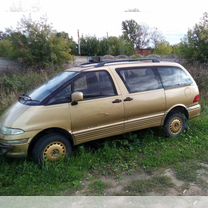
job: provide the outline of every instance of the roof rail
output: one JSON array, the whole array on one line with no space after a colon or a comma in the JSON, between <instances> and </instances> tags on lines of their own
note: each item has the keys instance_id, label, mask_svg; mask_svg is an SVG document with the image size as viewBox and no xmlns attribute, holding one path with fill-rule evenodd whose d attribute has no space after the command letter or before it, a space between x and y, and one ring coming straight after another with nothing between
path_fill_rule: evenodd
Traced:
<instances>
[{"instance_id":1,"label":"roof rail","mask_svg":"<svg viewBox=\"0 0 208 208\"><path fill-rule=\"evenodd\" d=\"M104 66L108 64L119 63L125 62L126 63L131 62L146 61L150 61L154 63L156 63L160 62L160 60L155 58L140 58L138 59L126 59L118 60L106 61L102 61L96 64L95 67L100 67Z\"/></svg>"},{"instance_id":2,"label":"roof rail","mask_svg":"<svg viewBox=\"0 0 208 208\"><path fill-rule=\"evenodd\" d=\"M130 63L134 62L145 61L150 61L154 63L158 63L161 61L157 58L140 58L138 59L127 59L113 60L99 61L101 62L95 61L90 61L86 63L80 64L81 67L89 67L93 66L96 67L100 67L104 66L108 64L111 65L109 64L120 63L127 63L132 62Z\"/></svg>"},{"instance_id":3,"label":"roof rail","mask_svg":"<svg viewBox=\"0 0 208 208\"><path fill-rule=\"evenodd\" d=\"M80 66L84 66L89 65L97 64L101 62L101 57L99 56L91 56L93 57L89 57L88 62L80 64Z\"/></svg>"},{"instance_id":4,"label":"roof rail","mask_svg":"<svg viewBox=\"0 0 208 208\"><path fill-rule=\"evenodd\" d=\"M95 66L97 65L101 62L96 62L92 63L88 62L87 63L83 63L78 66L85 67Z\"/></svg>"}]
</instances>

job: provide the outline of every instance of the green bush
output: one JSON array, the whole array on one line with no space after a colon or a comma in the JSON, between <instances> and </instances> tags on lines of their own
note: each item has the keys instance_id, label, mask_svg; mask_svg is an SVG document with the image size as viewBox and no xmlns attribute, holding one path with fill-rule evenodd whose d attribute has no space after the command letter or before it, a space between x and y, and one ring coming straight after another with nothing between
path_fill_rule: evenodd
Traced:
<instances>
[{"instance_id":1,"label":"green bush","mask_svg":"<svg viewBox=\"0 0 208 208\"><path fill-rule=\"evenodd\" d=\"M0 57L13 57L14 55L14 50L12 44L12 42L10 40L6 39L4 40L0 40Z\"/></svg>"},{"instance_id":2,"label":"green bush","mask_svg":"<svg viewBox=\"0 0 208 208\"><path fill-rule=\"evenodd\" d=\"M67 33L64 33L66 35L59 35L63 33L59 33L53 30L51 26L47 24L46 20L42 19L36 22L29 19L22 19L19 26L14 30L7 30L6 34L2 40L0 40L0 56L6 57L11 59L15 59L19 61L26 67L30 67L38 69L42 69L47 68L52 66L61 65L72 60L72 54L71 50L75 47L73 40L69 38Z\"/></svg>"},{"instance_id":3,"label":"green bush","mask_svg":"<svg viewBox=\"0 0 208 208\"><path fill-rule=\"evenodd\" d=\"M173 53L173 49L172 47L168 42L164 41L156 45L154 52L155 54L162 55L171 55Z\"/></svg>"},{"instance_id":4,"label":"green bush","mask_svg":"<svg viewBox=\"0 0 208 208\"><path fill-rule=\"evenodd\" d=\"M193 29L188 30L187 34L182 42L179 44L178 49L177 51L179 56L181 56L186 59L190 62L195 62L195 61L203 63L206 62L207 64L208 60L208 12L204 13L203 17L199 23L195 25Z\"/></svg>"},{"instance_id":5,"label":"green bush","mask_svg":"<svg viewBox=\"0 0 208 208\"><path fill-rule=\"evenodd\" d=\"M90 56L97 56L95 55L103 56L107 54L114 55L112 56L123 55L131 55L134 53L134 49L132 44L128 41L124 39L121 37L114 37L112 36L108 38L104 38L100 40L93 36L89 36L85 37L82 37L80 41L81 49L81 55Z\"/></svg>"}]
</instances>

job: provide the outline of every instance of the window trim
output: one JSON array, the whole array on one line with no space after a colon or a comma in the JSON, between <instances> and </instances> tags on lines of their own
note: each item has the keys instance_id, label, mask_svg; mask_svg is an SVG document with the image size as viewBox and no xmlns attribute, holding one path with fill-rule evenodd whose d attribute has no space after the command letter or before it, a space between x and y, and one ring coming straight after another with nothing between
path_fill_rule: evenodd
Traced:
<instances>
[{"instance_id":1,"label":"window trim","mask_svg":"<svg viewBox=\"0 0 208 208\"><path fill-rule=\"evenodd\" d=\"M159 75L159 71L158 73L157 68L156 66L144 66L140 67L127 67L117 68L115 69L117 73L122 81L124 85L128 91L129 94L141 93L146 92L162 89L163 89L163 85L161 79ZM156 89L152 89L143 91L131 92L130 88L129 87L126 83L126 82L123 78L123 77L120 72L122 70L126 70L137 69L137 70L141 69L145 69L146 68L151 69L156 78L160 85L160 87Z\"/></svg>"}]
</instances>

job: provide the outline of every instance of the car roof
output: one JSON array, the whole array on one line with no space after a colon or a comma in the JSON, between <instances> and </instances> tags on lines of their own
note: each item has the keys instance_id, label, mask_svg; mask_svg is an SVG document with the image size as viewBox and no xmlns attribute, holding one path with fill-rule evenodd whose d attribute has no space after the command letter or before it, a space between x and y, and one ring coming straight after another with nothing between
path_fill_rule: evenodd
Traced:
<instances>
[{"instance_id":1,"label":"car roof","mask_svg":"<svg viewBox=\"0 0 208 208\"><path fill-rule=\"evenodd\" d=\"M89 63L83 64L79 66L67 69L65 70L68 71L72 71L79 72L84 71L101 70L109 68L121 68L140 67L150 67L163 66L180 67L181 69L181 65L175 62L163 61L139 61L141 60L129 61L124 60L120 61L105 62L93 63Z\"/></svg>"}]
</instances>

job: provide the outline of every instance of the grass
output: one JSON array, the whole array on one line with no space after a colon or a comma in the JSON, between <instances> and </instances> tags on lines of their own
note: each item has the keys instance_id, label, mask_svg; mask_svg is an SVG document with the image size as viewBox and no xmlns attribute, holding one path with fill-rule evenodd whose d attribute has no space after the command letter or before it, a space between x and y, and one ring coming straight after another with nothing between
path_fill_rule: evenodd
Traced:
<instances>
[{"instance_id":1,"label":"grass","mask_svg":"<svg viewBox=\"0 0 208 208\"><path fill-rule=\"evenodd\" d=\"M52 166L45 167L41 169L34 164L27 162L19 162L15 161L11 162L5 161L1 161L0 185L1 189L0 191L0 195L57 195L61 190L65 189L69 189L72 191L80 187L80 180L83 176L83 173L77 168L73 168L76 166L70 166L69 161L65 161L64 163L56 164L56 166L50 165Z\"/></svg>"},{"instance_id":2,"label":"grass","mask_svg":"<svg viewBox=\"0 0 208 208\"><path fill-rule=\"evenodd\" d=\"M73 157L65 161L55 164L49 164L41 168L33 163L28 161L24 161L1 158L0 165L0 195L61 195L63 194L72 195L77 191L82 189L82 182L88 178L89 174L94 177L98 178L104 175L107 176L118 177L125 174L130 174L140 169L146 171L153 171L159 168L169 167L175 169L177 177L190 181L195 180L196 163L201 162L208 163L208 131L207 127L208 119L208 114L203 114L202 116L190 122L190 128L188 133L183 135L176 139L168 139L161 137L159 133L155 130L148 130L125 136L104 141L100 143L100 147L92 151L92 144L84 145L78 147ZM90 193L93 195L98 193L103 194L104 185L98 181L91 185ZM189 175L192 171L194 173Z\"/></svg>"},{"instance_id":3,"label":"grass","mask_svg":"<svg viewBox=\"0 0 208 208\"><path fill-rule=\"evenodd\" d=\"M88 190L89 188L88 194L91 195L103 195L104 192L107 187L107 186L108 185L101 180L97 180L92 182L89 184Z\"/></svg>"},{"instance_id":4,"label":"grass","mask_svg":"<svg viewBox=\"0 0 208 208\"><path fill-rule=\"evenodd\" d=\"M200 167L200 165L195 161L193 160L191 161L176 163L174 167L176 173L176 177L180 180L182 180L188 182L195 182L197 179L197 171Z\"/></svg>"}]
</instances>

